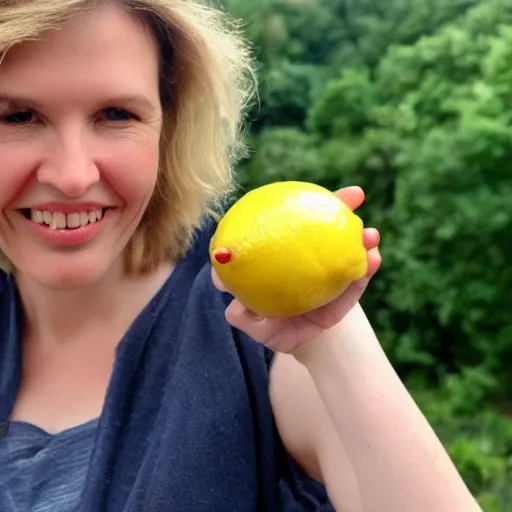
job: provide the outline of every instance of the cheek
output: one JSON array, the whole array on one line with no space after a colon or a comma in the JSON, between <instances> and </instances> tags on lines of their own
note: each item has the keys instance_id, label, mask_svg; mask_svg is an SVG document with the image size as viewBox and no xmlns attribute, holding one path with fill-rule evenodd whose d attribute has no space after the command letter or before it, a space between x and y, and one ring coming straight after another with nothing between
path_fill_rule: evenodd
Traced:
<instances>
[{"instance_id":1,"label":"cheek","mask_svg":"<svg viewBox=\"0 0 512 512\"><path fill-rule=\"evenodd\" d=\"M37 153L31 145L24 145L0 144L0 210L6 209L18 198L23 194L24 189L28 187L31 178L37 165Z\"/></svg>"},{"instance_id":2,"label":"cheek","mask_svg":"<svg viewBox=\"0 0 512 512\"><path fill-rule=\"evenodd\" d=\"M102 171L103 178L117 195L122 199L126 206L138 209L143 205L147 204L155 188L158 174L159 162L159 142L155 137L155 140L148 140L143 143L129 140L121 141L116 144L110 144L108 152L97 164Z\"/></svg>"}]
</instances>

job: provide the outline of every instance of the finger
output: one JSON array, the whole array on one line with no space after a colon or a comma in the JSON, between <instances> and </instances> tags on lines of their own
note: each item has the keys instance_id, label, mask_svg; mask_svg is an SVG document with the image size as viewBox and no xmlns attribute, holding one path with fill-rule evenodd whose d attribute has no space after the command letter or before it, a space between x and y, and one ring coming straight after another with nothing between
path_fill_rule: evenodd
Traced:
<instances>
[{"instance_id":1,"label":"finger","mask_svg":"<svg viewBox=\"0 0 512 512\"><path fill-rule=\"evenodd\" d=\"M222 282L216 271L214 267L212 267L211 270L211 277L214 285L219 291L224 292L228 292L228 290Z\"/></svg>"},{"instance_id":2,"label":"finger","mask_svg":"<svg viewBox=\"0 0 512 512\"><path fill-rule=\"evenodd\" d=\"M325 307L329 309L328 313L330 316L336 318L338 321L345 317L352 308L359 302L367 287L373 275L369 272L366 276L350 284L340 296Z\"/></svg>"},{"instance_id":3,"label":"finger","mask_svg":"<svg viewBox=\"0 0 512 512\"><path fill-rule=\"evenodd\" d=\"M246 332L247 325L252 323L254 319L252 317L247 310L235 297L225 309L225 318L228 323L233 327L240 330Z\"/></svg>"},{"instance_id":4,"label":"finger","mask_svg":"<svg viewBox=\"0 0 512 512\"><path fill-rule=\"evenodd\" d=\"M340 296L328 304L307 314L307 318L311 321L324 328L327 328L341 321L358 302L363 294L370 280L370 276L366 276L348 286Z\"/></svg>"},{"instance_id":5,"label":"finger","mask_svg":"<svg viewBox=\"0 0 512 512\"><path fill-rule=\"evenodd\" d=\"M374 228L365 228L363 232L363 240L364 246L366 250L370 250L378 246L380 242L380 234L378 230Z\"/></svg>"},{"instance_id":6,"label":"finger","mask_svg":"<svg viewBox=\"0 0 512 512\"><path fill-rule=\"evenodd\" d=\"M368 269L367 273L363 278L356 281L349 285L343 293L339 297L329 304L311 313L315 315L313 320L320 324L327 324L332 325L333 320L338 321L342 319L356 304L360 300L368 285L371 279L377 271L381 263L381 257L378 248L374 248L368 252Z\"/></svg>"},{"instance_id":7,"label":"finger","mask_svg":"<svg viewBox=\"0 0 512 512\"><path fill-rule=\"evenodd\" d=\"M382 260L379 249L376 247L369 250L367 255L368 261L368 268L367 273L365 277L370 278L377 272L381 265Z\"/></svg>"},{"instance_id":8,"label":"finger","mask_svg":"<svg viewBox=\"0 0 512 512\"><path fill-rule=\"evenodd\" d=\"M364 202L365 198L364 192L361 187L357 186L350 186L341 189L335 192L336 196L340 199L352 210L357 209Z\"/></svg>"},{"instance_id":9,"label":"finger","mask_svg":"<svg viewBox=\"0 0 512 512\"><path fill-rule=\"evenodd\" d=\"M235 298L226 309L226 318L230 324L235 327L240 328L240 323L246 324L248 322L252 322L250 323L261 321L263 318L245 307L240 301Z\"/></svg>"},{"instance_id":10,"label":"finger","mask_svg":"<svg viewBox=\"0 0 512 512\"><path fill-rule=\"evenodd\" d=\"M243 325L249 320L251 320L247 314L246 308L235 298L229 305L226 309L225 313L226 321L234 327L238 329L242 329Z\"/></svg>"},{"instance_id":11,"label":"finger","mask_svg":"<svg viewBox=\"0 0 512 512\"><path fill-rule=\"evenodd\" d=\"M279 320L275 319L268 319L257 315L243 306L237 299L234 299L226 309L225 314L227 322L235 328L241 330L254 339L264 342L274 335L279 325Z\"/></svg>"}]
</instances>

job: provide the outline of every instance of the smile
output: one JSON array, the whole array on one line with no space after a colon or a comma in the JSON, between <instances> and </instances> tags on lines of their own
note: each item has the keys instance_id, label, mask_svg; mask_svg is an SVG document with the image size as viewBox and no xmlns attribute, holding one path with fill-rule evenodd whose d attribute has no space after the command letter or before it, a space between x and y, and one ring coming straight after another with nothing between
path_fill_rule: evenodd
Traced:
<instances>
[{"instance_id":1,"label":"smile","mask_svg":"<svg viewBox=\"0 0 512 512\"><path fill-rule=\"evenodd\" d=\"M69 213L45 211L34 209L27 209L23 210L24 216L35 223L41 225L46 226L53 230L60 229L77 229L101 221L108 208L101 209L94 209L87 211L82 211Z\"/></svg>"},{"instance_id":2,"label":"smile","mask_svg":"<svg viewBox=\"0 0 512 512\"><path fill-rule=\"evenodd\" d=\"M26 209L20 210L21 215L24 217L35 234L43 243L54 246L71 247L82 246L94 240L101 232L106 222L115 208L93 208L91 209L73 212L52 211L44 209Z\"/></svg>"}]
</instances>

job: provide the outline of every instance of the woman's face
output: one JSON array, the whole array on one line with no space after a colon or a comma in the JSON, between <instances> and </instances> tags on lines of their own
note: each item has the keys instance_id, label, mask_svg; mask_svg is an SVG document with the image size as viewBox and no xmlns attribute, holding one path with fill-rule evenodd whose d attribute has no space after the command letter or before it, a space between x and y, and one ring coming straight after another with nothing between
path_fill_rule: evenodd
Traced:
<instances>
[{"instance_id":1,"label":"woman's face","mask_svg":"<svg viewBox=\"0 0 512 512\"><path fill-rule=\"evenodd\" d=\"M122 260L121 255L138 224L152 195L157 177L161 120L158 80L158 57L156 45L149 31L131 15L114 7L105 7L90 15L79 17L59 31L45 33L40 40L21 44L9 51L0 67L0 246L19 272L43 285L56 289L77 288L97 281Z\"/></svg>"}]
</instances>

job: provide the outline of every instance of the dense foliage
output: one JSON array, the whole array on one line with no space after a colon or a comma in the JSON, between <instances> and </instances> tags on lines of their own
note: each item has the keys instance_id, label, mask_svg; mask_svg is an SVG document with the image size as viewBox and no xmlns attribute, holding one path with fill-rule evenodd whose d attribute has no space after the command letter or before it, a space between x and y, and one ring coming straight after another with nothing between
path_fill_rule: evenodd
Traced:
<instances>
[{"instance_id":1,"label":"dense foliage","mask_svg":"<svg viewBox=\"0 0 512 512\"><path fill-rule=\"evenodd\" d=\"M251 112L250 139L253 155L240 165L241 191L273 181L292 178L313 181L333 189L348 184L361 184L367 193L367 202L359 212L367 224L380 228L384 264L363 303L391 360L442 439L464 477L486 512L512 511L512 423L508 418L512 388L512 322L507 318L512 308L512 183L512 1L503 0L223 0L228 11L242 19L259 61L260 100Z\"/></svg>"}]
</instances>

